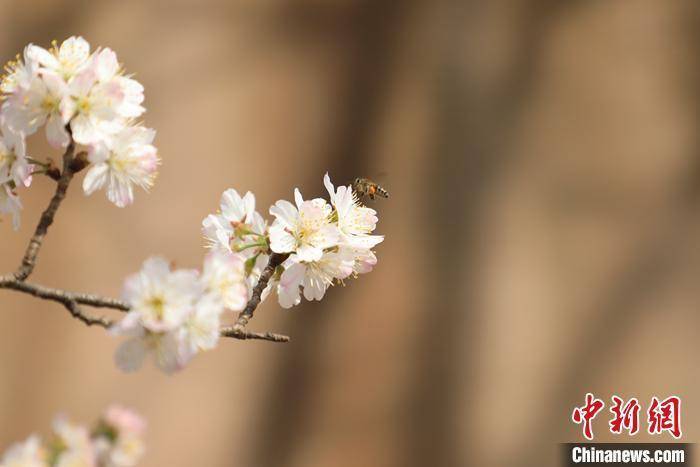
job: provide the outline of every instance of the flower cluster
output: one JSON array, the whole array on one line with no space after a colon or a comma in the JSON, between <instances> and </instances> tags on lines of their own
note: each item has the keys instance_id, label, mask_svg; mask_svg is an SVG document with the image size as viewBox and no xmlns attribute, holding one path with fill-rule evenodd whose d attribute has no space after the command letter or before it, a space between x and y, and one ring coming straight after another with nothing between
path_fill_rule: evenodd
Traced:
<instances>
[{"instance_id":1,"label":"flower cluster","mask_svg":"<svg viewBox=\"0 0 700 467\"><path fill-rule=\"evenodd\" d=\"M0 213L12 214L15 228L19 226L19 213L21 206L17 193L18 188L31 186L32 174L46 171L50 165L28 157L26 153L25 139L43 127L50 146L65 149L71 142L85 146L90 167L83 184L85 193L90 194L99 188L106 188L108 199L121 208L134 201L133 186L149 189L153 183L159 161L156 149L152 144L155 132L135 120L146 111L142 105L144 98L142 85L124 73L115 53L110 48L99 48L92 52L87 41L80 37L70 37L59 46L55 44L48 50L33 44L27 45L22 56L8 64L0 86L3 101L0 110Z\"/></svg>"},{"instance_id":2,"label":"flower cluster","mask_svg":"<svg viewBox=\"0 0 700 467\"><path fill-rule=\"evenodd\" d=\"M60 416L55 419L53 424L52 435L47 442L43 443L38 435L33 435L23 442L11 446L0 459L0 467L131 467L137 465L145 450L142 439L146 426L145 421L136 413L128 409L115 405L108 408L92 431L83 426L73 424L64 417Z\"/></svg>"},{"instance_id":3,"label":"flower cluster","mask_svg":"<svg viewBox=\"0 0 700 467\"><path fill-rule=\"evenodd\" d=\"M152 352L157 367L168 373L181 370L198 352L214 348L218 343L223 312L227 310L239 311L244 309L273 253L284 257L274 272L260 298L264 300L271 290L276 290L280 305L289 308L300 303L302 294L308 300L320 300L331 285L372 270L377 260L372 248L383 240L383 236L372 235L377 223L376 211L363 205L350 186L334 187L327 173L323 179L330 198L330 203L323 199L304 200L299 190L295 190L295 204L280 200L269 209L275 219L270 226L255 209L255 196L249 192L242 196L232 188L222 194L219 213L206 216L203 222L203 233L211 250L205 258L202 270L173 269L164 258L154 257L147 260L140 271L126 279L122 297L131 309L125 318L111 328L111 334L129 337L117 349L115 361L123 371L135 371L141 367L146 356Z\"/></svg>"},{"instance_id":4,"label":"flower cluster","mask_svg":"<svg viewBox=\"0 0 700 467\"><path fill-rule=\"evenodd\" d=\"M323 179L329 198L304 199L298 188L294 192L294 203L280 199L268 210L273 219L270 224L256 210L256 198L250 191L241 196L234 188L223 192L218 213L207 216L201 225L210 250L201 269L175 269L164 259L156 256L145 261L141 270L125 280L122 297L124 302L105 300L104 306L129 311L123 319L113 326L108 320L90 320L67 304L71 312L85 322L109 327L110 334L127 337L115 353L116 364L125 371L139 370L147 356L152 353L157 367L169 374L181 369L198 353L216 347L220 336L286 341L287 336L249 332L244 329L258 304L275 291L282 308L290 308L305 300L321 300L330 286L371 271L378 261L373 250L385 237L373 234L378 220L376 211L362 204L363 189L350 186L334 186L327 173ZM55 199L61 200L74 173L89 167L82 186L87 195L105 187L108 199L121 208L133 202L135 186L147 189L152 186L160 160L153 142L156 133L135 120L145 113L143 87L123 70L111 48L94 49L81 37L72 37L48 50L30 43L21 57L8 64L0 85L0 214L12 214L14 227L18 229L21 206L17 190L31 186L33 174L46 174L59 181ZM42 162L27 155L26 138L43 127L50 146L65 149L62 174L52 161ZM22 266L30 265L20 282L31 273L41 241L33 238ZM232 328L220 329L224 311L242 311ZM30 438L17 452L16 457L40 449ZM41 221L50 225L58 204L45 211ZM62 426L66 439L84 438ZM113 465L123 465L122 461L110 460ZM86 150L76 152L79 144Z\"/></svg>"},{"instance_id":5,"label":"flower cluster","mask_svg":"<svg viewBox=\"0 0 700 467\"><path fill-rule=\"evenodd\" d=\"M363 205L350 185L335 188L327 173L324 177L324 184L329 194L330 202L322 198L304 200L298 188L294 191L295 204L285 200L277 201L270 209L270 214L275 218L269 228L260 214L255 211L255 198L250 192L241 198L235 190L230 189L223 194L219 213L210 215L203 221L203 232L213 250L239 254L246 265L245 270L248 284L254 284L268 261L270 252L287 255L287 259L279 266L268 286L267 292L273 288L277 291L279 303L284 309L300 304L302 294L308 300L321 300L330 286L352 276L370 272L378 261L372 249L383 240L384 236L372 235L378 221L376 211Z\"/></svg>"},{"instance_id":6,"label":"flower cluster","mask_svg":"<svg viewBox=\"0 0 700 467\"><path fill-rule=\"evenodd\" d=\"M111 329L112 334L128 336L127 340L118 348L115 359L118 366L125 371L134 371L140 368L147 354L153 352L157 367L168 373L182 369L198 352L211 349L218 343L221 316L225 309L242 310L247 300L247 290L244 273L244 262L240 257L231 253L216 251L206 256L202 272L182 269L173 270L165 259L156 257L146 260L141 271L127 278L124 285L123 298L131 307L127 316Z\"/></svg>"}]
</instances>

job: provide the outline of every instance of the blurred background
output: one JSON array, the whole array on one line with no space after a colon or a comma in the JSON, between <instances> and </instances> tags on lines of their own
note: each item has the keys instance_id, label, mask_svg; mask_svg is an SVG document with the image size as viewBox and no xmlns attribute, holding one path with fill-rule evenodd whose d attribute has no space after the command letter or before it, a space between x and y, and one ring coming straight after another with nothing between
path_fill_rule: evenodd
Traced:
<instances>
[{"instance_id":1,"label":"blurred background","mask_svg":"<svg viewBox=\"0 0 700 467\"><path fill-rule=\"evenodd\" d=\"M228 187L255 192L261 212L278 199L291 199L295 185L309 196L324 194L321 178L327 169L338 183L361 175L377 179L392 196L373 205L380 213L379 233L386 235L375 272L288 312L270 300L260 308L250 328L291 334L289 345L223 340L215 351L199 355L184 372L168 378L150 366L131 376L120 373L111 361L118 341L72 319L59 305L0 290L0 448L38 431L47 434L53 414L63 411L76 421L90 422L111 402L120 402L142 412L150 422L144 466L558 466L558 443L584 439L569 417L589 391L608 402L613 394L641 399L645 411L650 397L682 396L684 440L696 442L700 423L698 391L700 238L700 5L693 1L239 0L29 0L0 0L0 59L9 61L30 41L48 47L50 40L81 34L94 46L110 46L146 89L147 125L156 128L163 169L151 194L138 193L134 206L118 210L100 192L87 199L75 182L44 245L33 281L64 288L118 296L123 278L151 254L161 254L188 268L200 265L204 252L199 225ZM8 221L0 224L0 272L13 271L55 184L41 178L23 196L22 230L14 234ZM598 441L610 441L607 407L594 424ZM29 145L34 157L58 156L37 136Z\"/></svg>"}]
</instances>

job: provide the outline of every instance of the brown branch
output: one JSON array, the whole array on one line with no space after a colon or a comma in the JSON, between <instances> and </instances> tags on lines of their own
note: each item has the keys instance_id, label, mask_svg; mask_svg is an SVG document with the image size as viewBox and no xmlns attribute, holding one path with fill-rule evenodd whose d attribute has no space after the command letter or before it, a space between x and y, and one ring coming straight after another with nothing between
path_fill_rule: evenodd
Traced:
<instances>
[{"instance_id":1,"label":"brown branch","mask_svg":"<svg viewBox=\"0 0 700 467\"><path fill-rule=\"evenodd\" d=\"M48 206L42 214L39 222L25 252L21 265L13 275L19 281L23 281L31 275L35 266L37 257L45 236L54 219L56 213L66 195L67 190L74 174L73 165L75 144L71 137L70 142L63 156L63 170L57 184L56 190Z\"/></svg>"},{"instance_id":2,"label":"brown branch","mask_svg":"<svg viewBox=\"0 0 700 467\"><path fill-rule=\"evenodd\" d=\"M96 318L91 317L83 313L79 305L74 301L69 300L63 303L73 317L83 322L86 326L97 325L107 329L113 325L113 322L107 319L102 317Z\"/></svg>"},{"instance_id":3,"label":"brown branch","mask_svg":"<svg viewBox=\"0 0 700 467\"><path fill-rule=\"evenodd\" d=\"M285 343L290 341L290 337L285 335L268 332L264 333L253 332L244 329L240 329L234 326L221 328L221 337L230 337L243 340L252 339L257 339Z\"/></svg>"},{"instance_id":4,"label":"brown branch","mask_svg":"<svg viewBox=\"0 0 700 467\"><path fill-rule=\"evenodd\" d=\"M87 325L98 325L102 327L107 328L114 323L104 318L94 318L87 315L80 309L80 303L89 304L95 306L114 307L110 305L117 303L110 299L101 299L95 296L84 294L77 294L33 284L30 284L16 279L12 276L0 277L0 288L5 288L25 293L42 299L54 301L63 305L71 314L74 318L78 319ZM101 303L101 305L96 305L96 303Z\"/></svg>"},{"instance_id":5,"label":"brown branch","mask_svg":"<svg viewBox=\"0 0 700 467\"><path fill-rule=\"evenodd\" d=\"M240 332L244 332L245 328L249 321L253 317L254 312L261 301L262 292L263 292L278 266L282 264L289 256L288 254L273 253L270 254L268 263L262 272L260 277L257 283L253 289L253 293L244 310L239 315L233 328Z\"/></svg>"},{"instance_id":6,"label":"brown branch","mask_svg":"<svg viewBox=\"0 0 700 467\"><path fill-rule=\"evenodd\" d=\"M43 299L64 303L68 301L99 308L109 308L128 312L130 308L128 304L119 300L91 294L79 293L75 293L59 289L50 288L45 286L29 283L15 279L12 275L4 277L0 277L0 288L6 288L25 293Z\"/></svg>"},{"instance_id":7,"label":"brown branch","mask_svg":"<svg viewBox=\"0 0 700 467\"><path fill-rule=\"evenodd\" d=\"M92 294L78 293L52 288L15 279L13 275L0 277L0 289L10 289L42 299L56 302L65 306L73 317L88 325L98 325L107 329L114 323L104 318L94 318L87 315L80 309L80 305L87 305L92 307L113 309L125 312L130 311L130 306L125 302L112 298L104 297ZM288 336L269 332L262 333L249 331L233 327L226 327L221 329L221 336L243 340L254 339L275 342L287 342L291 339Z\"/></svg>"}]
</instances>

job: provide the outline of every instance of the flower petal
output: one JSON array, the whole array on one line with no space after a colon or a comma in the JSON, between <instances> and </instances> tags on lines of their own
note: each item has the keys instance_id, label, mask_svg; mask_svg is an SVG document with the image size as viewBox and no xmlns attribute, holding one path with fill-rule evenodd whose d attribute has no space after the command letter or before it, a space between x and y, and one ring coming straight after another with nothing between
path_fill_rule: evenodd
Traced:
<instances>
[{"instance_id":1,"label":"flower petal","mask_svg":"<svg viewBox=\"0 0 700 467\"><path fill-rule=\"evenodd\" d=\"M291 203L285 200L278 200L269 210L270 214L276 217L276 222L278 222L285 228L294 229L296 226L299 213L298 209Z\"/></svg>"},{"instance_id":2,"label":"flower petal","mask_svg":"<svg viewBox=\"0 0 700 467\"><path fill-rule=\"evenodd\" d=\"M323 179L324 186L325 186L329 194L330 199L332 204L335 204L335 188L330 179L328 172L326 172Z\"/></svg>"},{"instance_id":3,"label":"flower petal","mask_svg":"<svg viewBox=\"0 0 700 467\"><path fill-rule=\"evenodd\" d=\"M144 339L140 337L133 337L122 343L118 348L115 354L115 363L120 369L126 372L133 372L139 369L142 365L148 350Z\"/></svg>"},{"instance_id":4,"label":"flower petal","mask_svg":"<svg viewBox=\"0 0 700 467\"><path fill-rule=\"evenodd\" d=\"M279 304L284 308L290 308L300 303L300 290L299 288L303 280L306 268L303 264L295 263L285 269L281 276L277 289Z\"/></svg>"},{"instance_id":5,"label":"flower petal","mask_svg":"<svg viewBox=\"0 0 700 467\"><path fill-rule=\"evenodd\" d=\"M48 142L52 147L59 148L63 148L67 147L70 141L70 137L66 131L64 123L60 116L54 113L50 115L46 124L46 134Z\"/></svg>"},{"instance_id":6,"label":"flower petal","mask_svg":"<svg viewBox=\"0 0 700 467\"><path fill-rule=\"evenodd\" d=\"M83 181L83 189L86 195L89 195L98 189L102 188L105 184L107 180L107 176L109 169L108 165L105 163L99 163L92 166L88 171Z\"/></svg>"},{"instance_id":7,"label":"flower petal","mask_svg":"<svg viewBox=\"0 0 700 467\"><path fill-rule=\"evenodd\" d=\"M270 244L270 248L277 253L288 253L294 251L297 243L295 238L284 228L283 223L277 221L269 228Z\"/></svg>"}]
</instances>

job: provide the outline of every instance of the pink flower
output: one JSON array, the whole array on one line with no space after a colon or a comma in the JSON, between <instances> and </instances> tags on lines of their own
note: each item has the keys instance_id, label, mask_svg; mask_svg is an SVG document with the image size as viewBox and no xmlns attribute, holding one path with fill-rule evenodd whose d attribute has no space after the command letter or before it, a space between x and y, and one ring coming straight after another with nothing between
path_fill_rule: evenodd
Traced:
<instances>
[{"instance_id":1,"label":"pink flower","mask_svg":"<svg viewBox=\"0 0 700 467\"><path fill-rule=\"evenodd\" d=\"M142 436L144 433L147 425L146 422L139 414L132 410L119 405L113 404L108 407L105 412L103 418L106 423L118 431L119 435L126 433Z\"/></svg>"}]
</instances>

